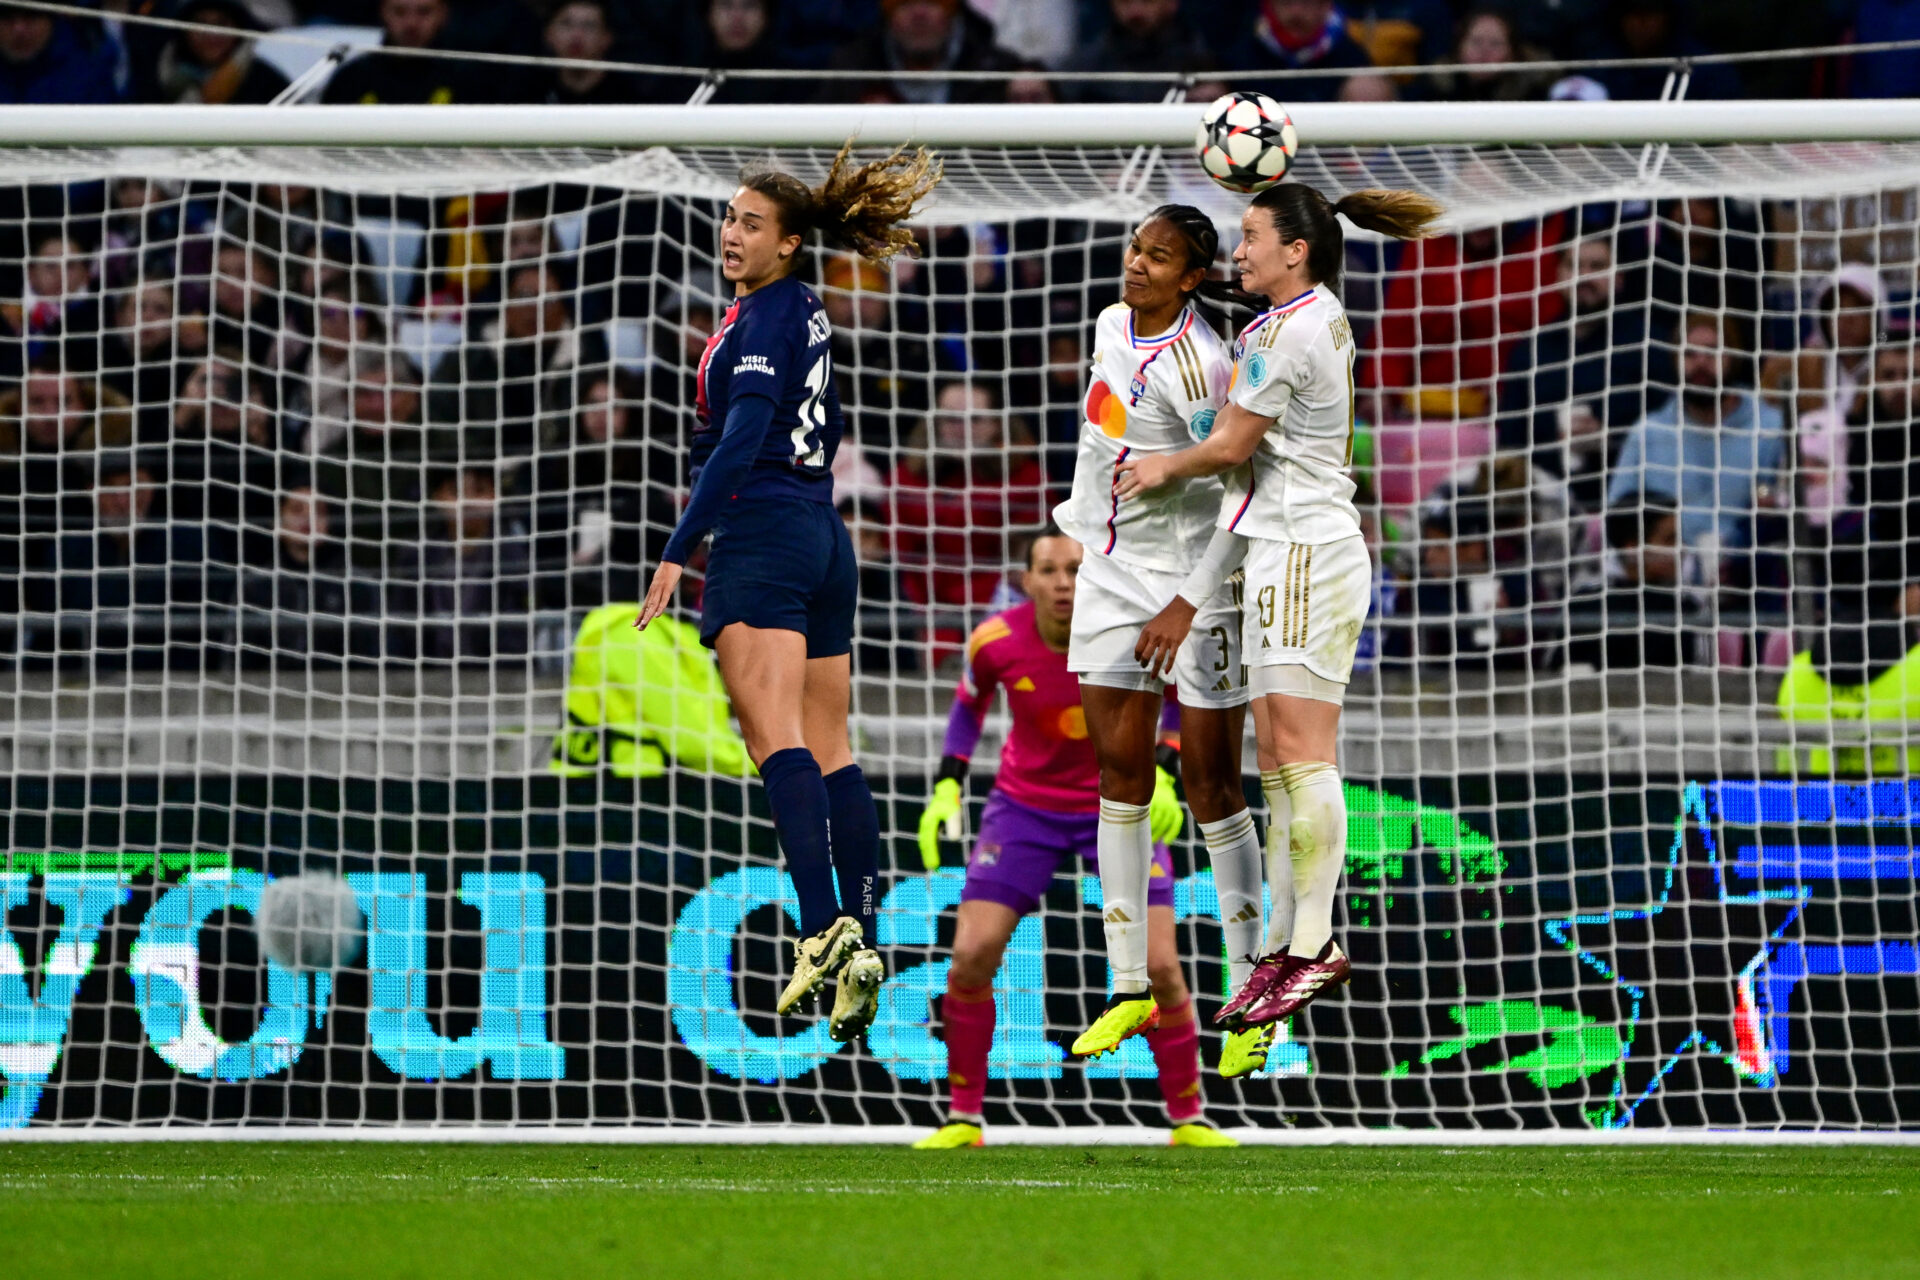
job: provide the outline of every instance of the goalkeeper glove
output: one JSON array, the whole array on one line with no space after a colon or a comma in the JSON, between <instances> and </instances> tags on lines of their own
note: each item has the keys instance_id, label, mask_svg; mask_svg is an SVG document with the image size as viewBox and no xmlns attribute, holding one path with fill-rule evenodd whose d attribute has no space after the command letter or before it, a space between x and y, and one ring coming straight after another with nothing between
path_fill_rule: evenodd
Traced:
<instances>
[{"instance_id":1,"label":"goalkeeper glove","mask_svg":"<svg viewBox=\"0 0 1920 1280\"><path fill-rule=\"evenodd\" d=\"M924 868L930 872L941 866L939 843L943 826L950 838L958 839L963 800L960 778L948 770L947 762L943 761L942 776L936 781L932 794L920 820L918 831L918 840Z\"/></svg>"},{"instance_id":2,"label":"goalkeeper glove","mask_svg":"<svg viewBox=\"0 0 1920 1280\"><path fill-rule=\"evenodd\" d=\"M1156 844L1167 844L1178 837L1184 825L1184 813L1176 793L1174 776L1166 767L1156 764L1156 779L1148 814L1151 837Z\"/></svg>"}]
</instances>

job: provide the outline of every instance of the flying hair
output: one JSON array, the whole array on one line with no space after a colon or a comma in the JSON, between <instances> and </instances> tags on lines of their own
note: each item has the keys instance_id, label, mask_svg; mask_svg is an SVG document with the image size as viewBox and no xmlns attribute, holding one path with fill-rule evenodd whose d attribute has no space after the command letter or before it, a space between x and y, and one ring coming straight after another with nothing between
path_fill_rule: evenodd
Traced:
<instances>
[{"instance_id":1,"label":"flying hair","mask_svg":"<svg viewBox=\"0 0 1920 1280\"><path fill-rule=\"evenodd\" d=\"M1353 192L1331 202L1319 190L1302 183L1283 183L1260 192L1252 201L1253 207L1268 210L1274 228L1283 244L1303 240L1309 244L1307 273L1315 282L1338 288L1344 262L1344 234L1335 215L1343 215L1359 228L1402 240L1424 239L1434 234L1445 207L1431 197L1410 190L1372 188Z\"/></svg>"},{"instance_id":2,"label":"flying hair","mask_svg":"<svg viewBox=\"0 0 1920 1280\"><path fill-rule=\"evenodd\" d=\"M855 253L869 261L884 262L901 253L914 254L916 241L902 224L943 178L942 164L925 148L898 148L884 158L857 165L851 164L852 138L837 153L822 184L811 188L793 175L775 170L747 170L740 173L740 186L763 194L777 206L782 231L806 238L817 233L826 247Z\"/></svg>"}]
</instances>

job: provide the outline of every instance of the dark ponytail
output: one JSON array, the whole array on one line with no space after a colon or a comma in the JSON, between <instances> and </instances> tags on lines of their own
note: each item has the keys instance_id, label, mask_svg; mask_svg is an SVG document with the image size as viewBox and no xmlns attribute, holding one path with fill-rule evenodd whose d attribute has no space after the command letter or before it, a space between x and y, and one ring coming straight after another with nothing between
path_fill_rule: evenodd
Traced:
<instances>
[{"instance_id":1,"label":"dark ponytail","mask_svg":"<svg viewBox=\"0 0 1920 1280\"><path fill-rule=\"evenodd\" d=\"M1415 191L1391 189L1368 189L1350 193L1334 203L1314 188L1301 183L1282 183L1256 194L1251 205L1269 211L1275 231L1283 245L1302 240L1308 243L1307 273L1315 283L1338 289L1344 262L1344 234L1335 215L1344 215L1358 227L1399 239L1423 239L1435 233L1433 225L1445 211L1438 201Z\"/></svg>"},{"instance_id":2,"label":"dark ponytail","mask_svg":"<svg viewBox=\"0 0 1920 1280\"><path fill-rule=\"evenodd\" d=\"M1218 228L1210 217L1194 206L1179 204L1165 204L1152 210L1140 221L1142 226L1157 220L1165 220L1181 236L1187 247L1187 269L1211 270L1220 250ZM1239 289L1230 282L1204 277L1190 296L1220 308L1234 306L1257 311L1264 307L1262 300Z\"/></svg>"}]
</instances>

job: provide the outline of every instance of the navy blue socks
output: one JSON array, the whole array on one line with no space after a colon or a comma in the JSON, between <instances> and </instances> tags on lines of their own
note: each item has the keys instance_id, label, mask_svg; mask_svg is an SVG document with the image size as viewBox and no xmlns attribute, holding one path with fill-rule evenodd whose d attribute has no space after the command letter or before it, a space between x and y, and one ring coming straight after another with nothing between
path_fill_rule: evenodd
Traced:
<instances>
[{"instance_id":1,"label":"navy blue socks","mask_svg":"<svg viewBox=\"0 0 1920 1280\"><path fill-rule=\"evenodd\" d=\"M842 914L852 916L861 924L866 947L877 947L878 865L879 834L877 812L870 788L858 764L850 764L824 778L830 817L832 862L838 881Z\"/></svg>"},{"instance_id":2,"label":"navy blue socks","mask_svg":"<svg viewBox=\"0 0 1920 1280\"><path fill-rule=\"evenodd\" d=\"M840 913L834 886L833 862L829 842L829 793L813 754L805 748L790 748L772 753L760 765L760 774L772 810L778 837L799 900L801 936L810 937L829 927ZM877 828L877 821L869 817L870 830Z\"/></svg>"}]
</instances>

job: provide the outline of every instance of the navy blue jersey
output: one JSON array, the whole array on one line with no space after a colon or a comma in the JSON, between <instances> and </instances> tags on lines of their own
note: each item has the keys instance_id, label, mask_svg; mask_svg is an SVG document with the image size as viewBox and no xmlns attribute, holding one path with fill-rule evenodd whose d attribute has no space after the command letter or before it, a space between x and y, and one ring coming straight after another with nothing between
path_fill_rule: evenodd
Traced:
<instances>
[{"instance_id":1,"label":"navy blue jersey","mask_svg":"<svg viewBox=\"0 0 1920 1280\"><path fill-rule=\"evenodd\" d=\"M831 465L844 432L844 420L835 388L830 351L831 326L821 302L807 285L789 275L734 301L707 346L697 375L697 426L691 443L695 482L719 442L735 402L748 397L763 397L774 404L774 413L745 478L730 496L737 499L779 495L832 503Z\"/></svg>"}]
</instances>

